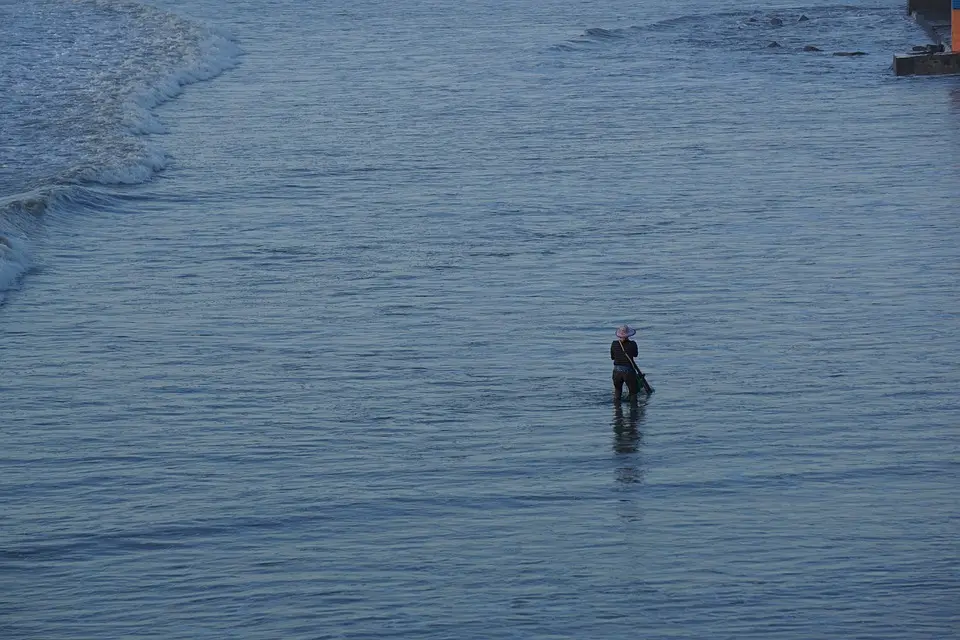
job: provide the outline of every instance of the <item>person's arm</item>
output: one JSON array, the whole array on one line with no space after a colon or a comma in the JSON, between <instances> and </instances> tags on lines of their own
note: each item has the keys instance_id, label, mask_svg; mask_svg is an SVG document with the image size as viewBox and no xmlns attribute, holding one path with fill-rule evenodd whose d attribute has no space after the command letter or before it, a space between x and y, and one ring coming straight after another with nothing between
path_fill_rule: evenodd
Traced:
<instances>
[{"instance_id":1,"label":"person's arm","mask_svg":"<svg viewBox=\"0 0 960 640\"><path fill-rule=\"evenodd\" d=\"M614 352L614 344L615 343L611 342L610 350L610 354L611 360L616 360Z\"/></svg>"}]
</instances>

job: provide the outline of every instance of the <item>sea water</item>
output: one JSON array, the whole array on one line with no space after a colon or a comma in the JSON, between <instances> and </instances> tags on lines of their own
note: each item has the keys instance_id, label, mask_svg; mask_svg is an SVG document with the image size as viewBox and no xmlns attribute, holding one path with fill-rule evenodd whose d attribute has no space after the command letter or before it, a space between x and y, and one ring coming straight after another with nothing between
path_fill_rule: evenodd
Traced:
<instances>
[{"instance_id":1,"label":"sea water","mask_svg":"<svg viewBox=\"0 0 960 640\"><path fill-rule=\"evenodd\" d=\"M960 79L893 77L891 57L927 40L898 1L831 3L638 2L234 1L25 0L0 2L0 577L0 637L25 638L871 638L960 638L958 522L960 338ZM639 363L657 392L635 404L611 401L609 343L624 322L638 327Z\"/></svg>"}]
</instances>

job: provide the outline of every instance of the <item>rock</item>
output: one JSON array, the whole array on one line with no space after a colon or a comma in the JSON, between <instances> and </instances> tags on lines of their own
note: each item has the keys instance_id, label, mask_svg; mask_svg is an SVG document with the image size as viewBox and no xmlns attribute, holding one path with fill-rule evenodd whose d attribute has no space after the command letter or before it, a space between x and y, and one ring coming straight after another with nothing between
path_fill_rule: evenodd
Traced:
<instances>
[{"instance_id":1,"label":"rock","mask_svg":"<svg viewBox=\"0 0 960 640\"><path fill-rule=\"evenodd\" d=\"M769 23L773 26L783 26L783 20L777 17L774 17L770 18Z\"/></svg>"},{"instance_id":2,"label":"rock","mask_svg":"<svg viewBox=\"0 0 960 640\"><path fill-rule=\"evenodd\" d=\"M778 42L774 41L772 41L766 46L769 48L781 48L781 46Z\"/></svg>"},{"instance_id":3,"label":"rock","mask_svg":"<svg viewBox=\"0 0 960 640\"><path fill-rule=\"evenodd\" d=\"M803 51L808 52L819 52L823 50L813 45L807 45L802 48Z\"/></svg>"},{"instance_id":4,"label":"rock","mask_svg":"<svg viewBox=\"0 0 960 640\"><path fill-rule=\"evenodd\" d=\"M807 21L810 19L805 15L801 14L798 19L797 22L802 22Z\"/></svg>"},{"instance_id":5,"label":"rock","mask_svg":"<svg viewBox=\"0 0 960 640\"><path fill-rule=\"evenodd\" d=\"M945 45L941 44L931 44L927 45L913 46L911 50L915 53L936 53L945 51Z\"/></svg>"},{"instance_id":6,"label":"rock","mask_svg":"<svg viewBox=\"0 0 960 640\"><path fill-rule=\"evenodd\" d=\"M834 52L833 55L838 56L859 56L868 55L864 52L860 51L855 51L851 52Z\"/></svg>"}]
</instances>

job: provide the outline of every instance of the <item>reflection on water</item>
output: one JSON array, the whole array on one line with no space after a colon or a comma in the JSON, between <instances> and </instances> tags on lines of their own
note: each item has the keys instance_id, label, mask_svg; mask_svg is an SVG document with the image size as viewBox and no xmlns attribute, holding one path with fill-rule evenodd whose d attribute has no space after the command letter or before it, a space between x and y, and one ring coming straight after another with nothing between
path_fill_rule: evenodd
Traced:
<instances>
[{"instance_id":1,"label":"reflection on water","mask_svg":"<svg viewBox=\"0 0 960 640\"><path fill-rule=\"evenodd\" d=\"M613 450L622 464L617 468L617 481L625 483L637 483L642 482L643 470L639 463L639 449L642 437L639 427L640 422L644 419L645 403L638 403L635 399L627 402L614 402L614 415L612 423L614 436L613 441Z\"/></svg>"}]
</instances>

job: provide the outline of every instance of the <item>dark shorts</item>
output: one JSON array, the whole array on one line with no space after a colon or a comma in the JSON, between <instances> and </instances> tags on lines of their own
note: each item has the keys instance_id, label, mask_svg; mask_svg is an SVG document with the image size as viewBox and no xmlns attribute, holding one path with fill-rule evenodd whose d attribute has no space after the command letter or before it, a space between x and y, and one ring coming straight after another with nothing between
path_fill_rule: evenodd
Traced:
<instances>
[{"instance_id":1,"label":"dark shorts","mask_svg":"<svg viewBox=\"0 0 960 640\"><path fill-rule=\"evenodd\" d=\"M622 395L622 389L624 384L626 384L630 395L633 396L637 395L639 384L637 376L634 371L618 368L614 368L612 376L614 390L617 396Z\"/></svg>"}]
</instances>

